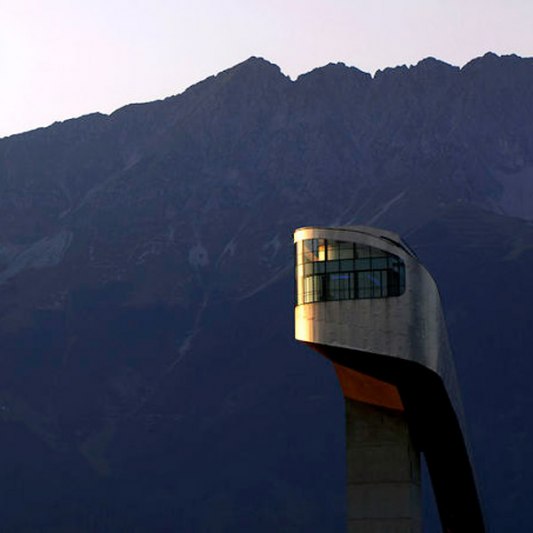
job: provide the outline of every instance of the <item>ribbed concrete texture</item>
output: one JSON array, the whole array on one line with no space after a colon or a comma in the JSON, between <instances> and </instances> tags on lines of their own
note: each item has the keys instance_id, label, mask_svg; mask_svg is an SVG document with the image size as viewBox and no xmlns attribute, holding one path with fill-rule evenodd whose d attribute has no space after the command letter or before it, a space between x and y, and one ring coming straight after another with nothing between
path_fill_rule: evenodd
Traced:
<instances>
[{"instance_id":1,"label":"ribbed concrete texture","mask_svg":"<svg viewBox=\"0 0 533 533\"><path fill-rule=\"evenodd\" d=\"M404 414L400 412L346 399L347 493L347 524L349 533L421 533L420 453L413 447Z\"/></svg>"}]
</instances>

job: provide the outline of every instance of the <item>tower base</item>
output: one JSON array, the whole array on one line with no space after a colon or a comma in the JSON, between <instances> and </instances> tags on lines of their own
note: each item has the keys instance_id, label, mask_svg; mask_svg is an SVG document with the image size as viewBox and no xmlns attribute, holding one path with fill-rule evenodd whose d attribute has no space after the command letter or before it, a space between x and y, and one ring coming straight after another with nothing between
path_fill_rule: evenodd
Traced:
<instances>
[{"instance_id":1,"label":"tower base","mask_svg":"<svg viewBox=\"0 0 533 533\"><path fill-rule=\"evenodd\" d=\"M420 456L412 442L405 417L403 412L375 406L345 398L346 429L347 483L347 532L352 533L422 533L421 513Z\"/></svg>"}]
</instances>

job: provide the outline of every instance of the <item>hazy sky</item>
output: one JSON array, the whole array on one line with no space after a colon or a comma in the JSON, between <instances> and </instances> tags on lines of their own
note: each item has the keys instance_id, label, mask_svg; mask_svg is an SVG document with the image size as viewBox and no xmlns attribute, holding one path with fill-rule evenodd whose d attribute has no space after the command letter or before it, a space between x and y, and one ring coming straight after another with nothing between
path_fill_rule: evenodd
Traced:
<instances>
[{"instance_id":1,"label":"hazy sky","mask_svg":"<svg viewBox=\"0 0 533 533\"><path fill-rule=\"evenodd\" d=\"M515 53L522 56L533 57L533 0L149 0L0 0L0 137L96 111L108 113L128 103L158 99L181 92L192 84L242 61L253 55L264 57L280 66L283 72L293 78L323 64L341 61L371 73L388 66L415 64L424 57L433 56L459 66L489 50L501 54Z\"/></svg>"}]
</instances>

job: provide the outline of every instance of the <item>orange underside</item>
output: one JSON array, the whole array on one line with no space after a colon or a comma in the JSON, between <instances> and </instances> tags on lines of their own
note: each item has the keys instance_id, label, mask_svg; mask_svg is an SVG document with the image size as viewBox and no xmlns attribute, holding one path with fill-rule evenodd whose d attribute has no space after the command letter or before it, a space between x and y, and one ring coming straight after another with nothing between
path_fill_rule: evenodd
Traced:
<instances>
[{"instance_id":1,"label":"orange underside","mask_svg":"<svg viewBox=\"0 0 533 533\"><path fill-rule=\"evenodd\" d=\"M384 407L396 410L403 411L404 409L397 387L356 371L334 363L335 369L345 397L357 401Z\"/></svg>"}]
</instances>

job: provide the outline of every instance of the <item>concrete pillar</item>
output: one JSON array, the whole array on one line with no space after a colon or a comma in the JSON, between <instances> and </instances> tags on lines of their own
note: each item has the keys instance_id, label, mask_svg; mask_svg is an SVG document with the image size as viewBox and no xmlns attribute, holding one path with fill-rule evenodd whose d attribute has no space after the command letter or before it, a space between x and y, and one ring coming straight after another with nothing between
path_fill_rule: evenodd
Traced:
<instances>
[{"instance_id":1,"label":"concrete pillar","mask_svg":"<svg viewBox=\"0 0 533 533\"><path fill-rule=\"evenodd\" d=\"M421 517L420 453L414 448L403 412L367 404L345 398L346 418L347 492L347 533L422 533Z\"/></svg>"}]
</instances>

